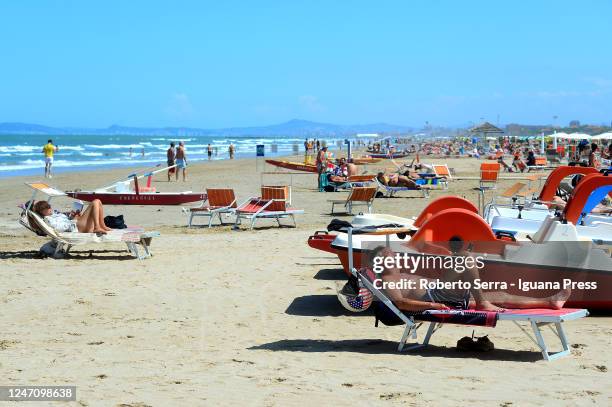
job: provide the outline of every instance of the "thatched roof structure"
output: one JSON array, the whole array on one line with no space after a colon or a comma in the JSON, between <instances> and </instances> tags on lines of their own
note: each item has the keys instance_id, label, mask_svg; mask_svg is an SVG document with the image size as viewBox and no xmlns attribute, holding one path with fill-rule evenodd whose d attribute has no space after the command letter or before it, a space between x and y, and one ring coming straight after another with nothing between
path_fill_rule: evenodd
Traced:
<instances>
[{"instance_id":1,"label":"thatched roof structure","mask_svg":"<svg viewBox=\"0 0 612 407\"><path fill-rule=\"evenodd\" d=\"M504 133L504 131L488 122L484 122L474 127L469 130L471 134L497 134Z\"/></svg>"}]
</instances>

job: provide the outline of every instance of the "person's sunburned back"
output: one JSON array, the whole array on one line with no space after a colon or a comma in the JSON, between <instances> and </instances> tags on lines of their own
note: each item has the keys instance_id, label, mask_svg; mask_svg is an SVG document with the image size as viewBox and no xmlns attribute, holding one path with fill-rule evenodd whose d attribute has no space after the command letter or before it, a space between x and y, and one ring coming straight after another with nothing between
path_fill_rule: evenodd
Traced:
<instances>
[{"instance_id":1,"label":"person's sunburned back","mask_svg":"<svg viewBox=\"0 0 612 407\"><path fill-rule=\"evenodd\" d=\"M176 158L181 160L185 158L185 154L184 147L183 145L179 145L176 151Z\"/></svg>"}]
</instances>

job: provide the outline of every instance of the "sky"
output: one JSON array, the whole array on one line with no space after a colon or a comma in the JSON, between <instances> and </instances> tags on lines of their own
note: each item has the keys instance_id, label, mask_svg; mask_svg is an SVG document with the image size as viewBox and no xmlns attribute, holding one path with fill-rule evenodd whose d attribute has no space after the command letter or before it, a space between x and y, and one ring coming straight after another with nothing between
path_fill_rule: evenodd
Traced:
<instances>
[{"instance_id":1,"label":"sky","mask_svg":"<svg viewBox=\"0 0 612 407\"><path fill-rule=\"evenodd\" d=\"M104 127L114 124L146 127L179 126L213 128L270 125L295 118L339 124L391 123L413 126L457 126L487 120L493 123L566 124L571 120L599 124L612 122L612 1L449 1L348 1L151 1L26 1L0 2L0 122L26 122L53 126Z\"/></svg>"}]
</instances>

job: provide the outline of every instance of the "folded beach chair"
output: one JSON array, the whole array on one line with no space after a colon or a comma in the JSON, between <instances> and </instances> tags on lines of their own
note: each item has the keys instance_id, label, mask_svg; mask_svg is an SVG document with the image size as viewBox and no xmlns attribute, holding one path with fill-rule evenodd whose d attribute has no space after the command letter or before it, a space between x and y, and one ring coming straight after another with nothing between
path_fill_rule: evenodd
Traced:
<instances>
[{"instance_id":1,"label":"folded beach chair","mask_svg":"<svg viewBox=\"0 0 612 407\"><path fill-rule=\"evenodd\" d=\"M36 213L26 208L23 213L19 221L26 228L40 236L44 236L50 238L55 248L53 257L59 257L63 254L68 254L69 250L74 246L95 243L93 244L115 243L122 242L126 244L129 252L136 258L143 259L150 257L151 253L150 247L152 239L160 235L159 232L146 232L140 228L130 228L117 230L113 230L103 235L99 235L95 233L67 232L58 232L49 225ZM138 246L143 248L144 253L139 253Z\"/></svg>"},{"instance_id":2,"label":"folded beach chair","mask_svg":"<svg viewBox=\"0 0 612 407\"><path fill-rule=\"evenodd\" d=\"M198 216L205 216L209 217L208 227L212 227L213 217L218 216L220 224L224 226L222 215L233 215L237 206L235 195L233 189L207 189L207 199L203 201L201 206L187 209L184 210L189 212L188 227L192 227L193 219Z\"/></svg>"},{"instance_id":3,"label":"folded beach chair","mask_svg":"<svg viewBox=\"0 0 612 407\"><path fill-rule=\"evenodd\" d=\"M396 193L404 191L416 191L421 192L424 198L429 198L429 193L430 185L419 185L420 187L419 189L407 187L397 187L389 186L382 184L378 179L374 179L378 185L378 188L381 189L386 197L393 197Z\"/></svg>"},{"instance_id":4,"label":"folded beach chair","mask_svg":"<svg viewBox=\"0 0 612 407\"><path fill-rule=\"evenodd\" d=\"M304 214L303 210L296 209L288 207L288 188L285 186L281 187L261 187L262 196L257 198L250 198L239 205L235 210L236 219L234 228L237 229L243 219L250 219L251 222L250 229L253 229L256 221L261 218L276 219L279 226L282 226L279 219L289 217L293 220L294 226L296 226L295 217L296 214Z\"/></svg>"},{"instance_id":5,"label":"folded beach chair","mask_svg":"<svg viewBox=\"0 0 612 407\"><path fill-rule=\"evenodd\" d=\"M342 205L346 208L346 213L352 214L352 208L359 205L366 206L368 210L368 214L372 212L372 205L376 195L377 189L376 187L355 187L351 189L351 190L347 198L343 200L328 200L332 205L331 213L334 214L335 205Z\"/></svg>"},{"instance_id":6,"label":"folded beach chair","mask_svg":"<svg viewBox=\"0 0 612 407\"><path fill-rule=\"evenodd\" d=\"M433 334L446 323L494 327L500 321L511 321L533 341L541 352L544 360L550 361L570 354L570 348L568 340L563 328L563 322L579 319L588 316L588 311L584 309L562 309L558 310L546 309L525 309L507 310L501 313L472 310L433 310L418 312L404 312L397 308L384 292L376 288L374 282L375 276L370 272L360 272L353 268L353 273L367 289L371 291L379 302L375 304L376 308L377 321L388 322L387 325L406 325L398 346L398 351L415 349L427 346ZM562 350L557 352L551 352L542 335L541 328L548 325L561 342ZM417 330L423 322L430 322L427 331L422 343L416 343L406 346L409 337L417 340ZM533 338L529 333L519 322L526 322L530 325L533 332ZM390 317L384 313L392 313Z\"/></svg>"}]
</instances>

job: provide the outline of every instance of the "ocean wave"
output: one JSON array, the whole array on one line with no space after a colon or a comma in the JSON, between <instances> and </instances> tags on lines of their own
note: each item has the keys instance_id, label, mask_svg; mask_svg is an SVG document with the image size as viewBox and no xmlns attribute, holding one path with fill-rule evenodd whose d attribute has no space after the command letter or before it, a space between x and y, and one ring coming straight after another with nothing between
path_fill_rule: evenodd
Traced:
<instances>
[{"instance_id":1,"label":"ocean wave","mask_svg":"<svg viewBox=\"0 0 612 407\"><path fill-rule=\"evenodd\" d=\"M41 151L42 151L42 146L30 146L14 145L12 146L0 146L0 152L7 153L29 152L32 152L36 150Z\"/></svg>"},{"instance_id":2,"label":"ocean wave","mask_svg":"<svg viewBox=\"0 0 612 407\"><path fill-rule=\"evenodd\" d=\"M127 160L120 158L115 159L97 160L71 161L63 160L55 160L53 164L54 167L74 167L99 166L130 165L148 164L157 160ZM44 168L45 164L43 160L26 160L16 164L4 165L0 165L0 171L12 171L29 169L40 168Z\"/></svg>"},{"instance_id":3,"label":"ocean wave","mask_svg":"<svg viewBox=\"0 0 612 407\"><path fill-rule=\"evenodd\" d=\"M93 144L87 144L84 146L90 149L123 149L136 148L140 149L144 146L140 144L126 144L128 145L112 144L99 145Z\"/></svg>"}]
</instances>

